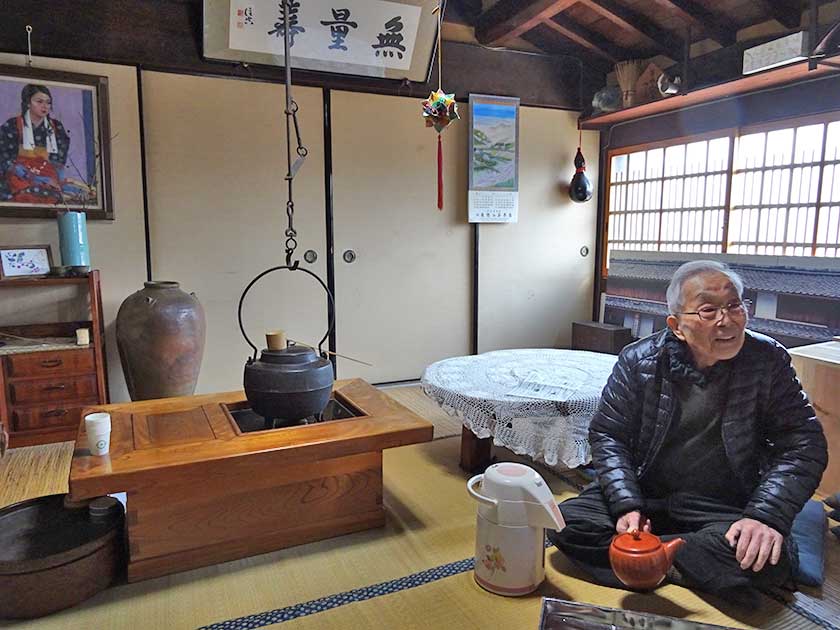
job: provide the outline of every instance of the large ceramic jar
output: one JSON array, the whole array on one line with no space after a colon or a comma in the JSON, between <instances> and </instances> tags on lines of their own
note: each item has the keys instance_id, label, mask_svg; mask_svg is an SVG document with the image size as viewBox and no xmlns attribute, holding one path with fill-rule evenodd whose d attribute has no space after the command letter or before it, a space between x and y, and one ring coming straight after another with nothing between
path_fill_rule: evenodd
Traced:
<instances>
[{"instance_id":1,"label":"large ceramic jar","mask_svg":"<svg viewBox=\"0 0 840 630\"><path fill-rule=\"evenodd\" d=\"M178 282L164 281L144 282L145 287L129 296L121 305L116 318L116 337L125 378L132 401L191 395L195 390L204 348L206 327L204 311L196 297L181 290Z\"/></svg>"}]
</instances>

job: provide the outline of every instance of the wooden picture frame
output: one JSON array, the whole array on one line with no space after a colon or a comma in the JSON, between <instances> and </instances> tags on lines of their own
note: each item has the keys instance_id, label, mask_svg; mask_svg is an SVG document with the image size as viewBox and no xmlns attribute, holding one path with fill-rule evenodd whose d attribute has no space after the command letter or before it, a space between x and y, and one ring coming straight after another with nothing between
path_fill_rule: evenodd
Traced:
<instances>
[{"instance_id":1,"label":"wooden picture frame","mask_svg":"<svg viewBox=\"0 0 840 630\"><path fill-rule=\"evenodd\" d=\"M41 245L0 245L0 281L11 281L20 278L44 277L48 275L53 264L51 247L48 243Z\"/></svg>"},{"instance_id":2,"label":"wooden picture frame","mask_svg":"<svg viewBox=\"0 0 840 630\"><path fill-rule=\"evenodd\" d=\"M424 0L346 0L338 5L293 0L289 18L290 26L292 67L307 70L419 82L423 83L429 79L437 45L438 17L433 11L438 3ZM278 0L203 0L203 58L211 60L284 66L283 17Z\"/></svg>"},{"instance_id":3,"label":"wooden picture frame","mask_svg":"<svg viewBox=\"0 0 840 630\"><path fill-rule=\"evenodd\" d=\"M113 219L112 189L110 155L110 130L107 77L0 64L0 216L16 218L52 218L57 212L68 210L85 212L88 219Z\"/></svg>"}]
</instances>

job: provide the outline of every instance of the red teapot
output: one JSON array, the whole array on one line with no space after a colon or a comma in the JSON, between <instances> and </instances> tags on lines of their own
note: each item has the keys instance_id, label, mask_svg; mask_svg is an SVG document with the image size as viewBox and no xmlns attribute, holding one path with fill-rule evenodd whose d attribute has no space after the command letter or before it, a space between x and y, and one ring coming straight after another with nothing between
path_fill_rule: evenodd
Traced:
<instances>
[{"instance_id":1,"label":"red teapot","mask_svg":"<svg viewBox=\"0 0 840 630\"><path fill-rule=\"evenodd\" d=\"M634 590L651 590L661 583L672 564L677 550L686 542L680 537L664 543L654 534L636 530L631 530L614 536L609 549L609 558L613 571L622 583Z\"/></svg>"}]
</instances>

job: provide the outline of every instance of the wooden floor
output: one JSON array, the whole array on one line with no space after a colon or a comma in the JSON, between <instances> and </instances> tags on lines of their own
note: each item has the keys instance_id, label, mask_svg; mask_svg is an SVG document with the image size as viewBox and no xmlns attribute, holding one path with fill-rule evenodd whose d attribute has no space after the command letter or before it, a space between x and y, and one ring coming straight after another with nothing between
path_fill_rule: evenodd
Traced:
<instances>
[{"instance_id":1,"label":"wooden floor","mask_svg":"<svg viewBox=\"0 0 840 630\"><path fill-rule=\"evenodd\" d=\"M68 492L67 481L74 442L13 449L0 461L0 507L29 498L51 494ZM826 584L820 589L804 589L792 596L787 596L788 603L787 614L761 627L779 630L798 628L813 628L840 629L840 542L828 533L826 540ZM460 422L442 411L422 393L417 385L384 390L391 396L435 424L435 440L460 433ZM149 611L161 611L161 584L153 580L136 586L130 599L133 607L141 606L143 600L148 599ZM117 606L129 585L113 589L99 601L112 601ZM167 589L173 584L190 583L194 578L182 577L196 574L193 572L182 574L166 581ZM580 477L561 473L558 479L578 485ZM147 626L158 628L169 627L161 618ZM248 559L240 562L242 566L259 565L260 560ZM553 487L555 483L550 480L551 471L537 466ZM205 570L209 579L219 570L212 567ZM454 462L457 440L453 440L452 458ZM821 620L816 623L807 620L810 614ZM498 457L508 458L508 454L502 449ZM184 618L197 618L184 611ZM0 628L13 627L0 622ZM292 550L288 555L294 556L299 552ZM224 566L238 566L234 562Z\"/></svg>"}]
</instances>

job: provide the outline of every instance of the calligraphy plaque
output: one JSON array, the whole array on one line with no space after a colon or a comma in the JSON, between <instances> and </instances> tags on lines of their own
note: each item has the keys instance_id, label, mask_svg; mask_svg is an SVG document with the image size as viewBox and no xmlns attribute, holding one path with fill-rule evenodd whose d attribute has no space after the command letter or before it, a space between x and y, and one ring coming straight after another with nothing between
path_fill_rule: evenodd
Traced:
<instances>
[{"instance_id":1,"label":"calligraphy plaque","mask_svg":"<svg viewBox=\"0 0 840 630\"><path fill-rule=\"evenodd\" d=\"M204 58L284 66L284 36L287 23L291 42L292 68L424 82L428 79L436 46L437 16L431 12L437 4L426 0L294 0L287 3L280 0L204 0Z\"/></svg>"}]
</instances>

